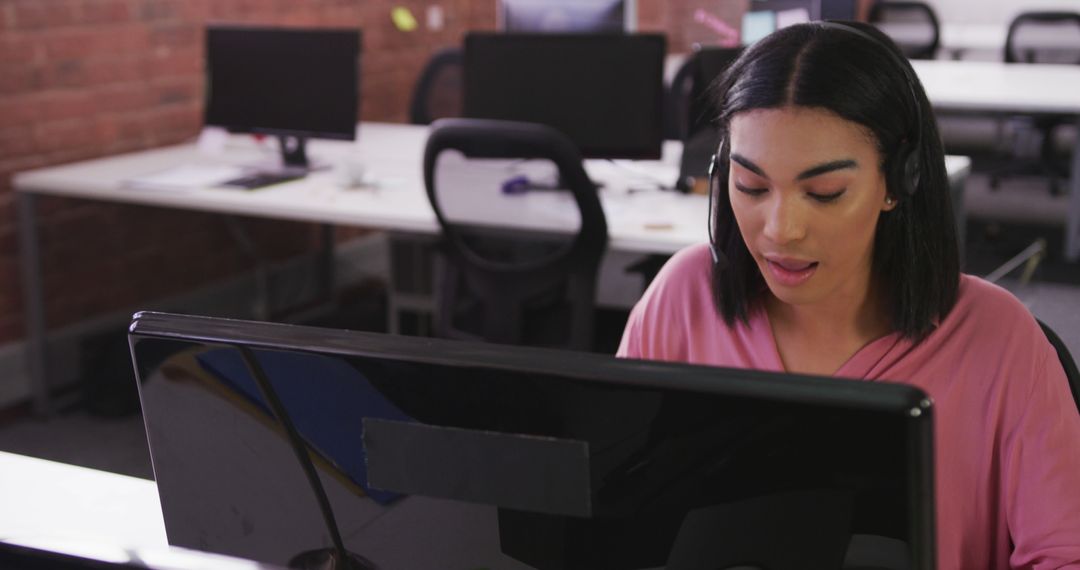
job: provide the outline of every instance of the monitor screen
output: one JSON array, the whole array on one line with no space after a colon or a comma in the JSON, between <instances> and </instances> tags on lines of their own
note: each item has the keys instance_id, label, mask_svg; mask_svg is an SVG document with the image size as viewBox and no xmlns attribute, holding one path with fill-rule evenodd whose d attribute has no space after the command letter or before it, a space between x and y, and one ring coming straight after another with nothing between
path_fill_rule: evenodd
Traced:
<instances>
[{"instance_id":1,"label":"monitor screen","mask_svg":"<svg viewBox=\"0 0 1080 570\"><path fill-rule=\"evenodd\" d=\"M635 0L501 0L500 21L500 29L509 32L543 32L548 33L569 32L614 33L626 31L633 31L636 27Z\"/></svg>"},{"instance_id":2,"label":"monitor screen","mask_svg":"<svg viewBox=\"0 0 1080 570\"><path fill-rule=\"evenodd\" d=\"M565 133L586 157L643 159L660 157L662 141L662 106L663 72L666 44L663 35L569 34L508 34L470 33L465 39L465 76L464 113L466 117L509 120L547 124Z\"/></svg>"},{"instance_id":3,"label":"monitor screen","mask_svg":"<svg viewBox=\"0 0 1080 570\"><path fill-rule=\"evenodd\" d=\"M354 139L358 114L359 74L361 35L358 29L294 29L211 26L206 29L206 58L207 90L205 114L205 124L226 127L231 131L350 140Z\"/></svg>"},{"instance_id":4,"label":"monitor screen","mask_svg":"<svg viewBox=\"0 0 1080 570\"><path fill-rule=\"evenodd\" d=\"M169 543L285 565L310 548L330 545L330 518L345 548L368 567L381 569L510 568L723 568L740 565L774 568L837 568L853 559L856 544L900 545L894 567L933 567L932 410L925 394L911 386L618 359L609 356L143 312L130 326L130 340ZM325 493L327 507L320 510L316 487Z\"/></svg>"},{"instance_id":5,"label":"monitor screen","mask_svg":"<svg viewBox=\"0 0 1080 570\"><path fill-rule=\"evenodd\" d=\"M825 20L855 20L856 14L856 0L820 0L820 7L821 15L820 19Z\"/></svg>"}]
</instances>

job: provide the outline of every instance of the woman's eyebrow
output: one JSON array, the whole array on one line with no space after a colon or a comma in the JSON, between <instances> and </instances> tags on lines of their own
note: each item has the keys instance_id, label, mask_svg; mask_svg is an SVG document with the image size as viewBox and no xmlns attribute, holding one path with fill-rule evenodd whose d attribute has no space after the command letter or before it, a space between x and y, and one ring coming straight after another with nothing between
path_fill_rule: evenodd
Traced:
<instances>
[{"instance_id":1,"label":"woman's eyebrow","mask_svg":"<svg viewBox=\"0 0 1080 570\"><path fill-rule=\"evenodd\" d=\"M768 177L761 168L748 159L736 153L730 153L730 159L755 174L764 178L768 179Z\"/></svg>"},{"instance_id":2,"label":"woman's eyebrow","mask_svg":"<svg viewBox=\"0 0 1080 570\"><path fill-rule=\"evenodd\" d=\"M859 168L858 163L852 159L841 159L820 164L803 171L795 179L801 181L838 170ZM736 153L731 153L730 159L753 173L766 179L770 178L765 173L763 169L750 160L743 156Z\"/></svg>"},{"instance_id":3,"label":"woman's eyebrow","mask_svg":"<svg viewBox=\"0 0 1080 570\"><path fill-rule=\"evenodd\" d=\"M795 178L800 181L838 170L847 169L858 169L859 165L855 160L849 159L841 159L832 161L815 166L804 171Z\"/></svg>"}]
</instances>

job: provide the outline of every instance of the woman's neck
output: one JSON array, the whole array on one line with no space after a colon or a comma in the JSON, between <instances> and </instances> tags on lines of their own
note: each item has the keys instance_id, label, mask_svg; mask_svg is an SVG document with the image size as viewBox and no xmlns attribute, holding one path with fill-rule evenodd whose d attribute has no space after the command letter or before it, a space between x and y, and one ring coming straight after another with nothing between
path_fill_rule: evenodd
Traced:
<instances>
[{"instance_id":1,"label":"woman's neck","mask_svg":"<svg viewBox=\"0 0 1080 570\"><path fill-rule=\"evenodd\" d=\"M869 293L881 289L866 287L861 295L839 295L825 303L806 305L792 305L779 300L770 293L765 299L765 307L781 359L787 371L820 374L832 374L862 347L875 340L892 332L891 322L882 295Z\"/></svg>"}]
</instances>

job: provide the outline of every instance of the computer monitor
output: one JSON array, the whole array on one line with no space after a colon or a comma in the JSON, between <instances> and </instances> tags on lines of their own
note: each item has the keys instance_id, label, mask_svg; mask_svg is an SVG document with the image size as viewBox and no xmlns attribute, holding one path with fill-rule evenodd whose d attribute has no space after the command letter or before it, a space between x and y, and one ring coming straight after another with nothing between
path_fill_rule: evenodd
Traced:
<instances>
[{"instance_id":1,"label":"computer monitor","mask_svg":"<svg viewBox=\"0 0 1080 570\"><path fill-rule=\"evenodd\" d=\"M280 566L257 563L247 560L175 547L128 548L104 544L100 541L81 541L60 537L33 537L29 539L0 539L0 568L7 570L283 570Z\"/></svg>"},{"instance_id":2,"label":"computer monitor","mask_svg":"<svg viewBox=\"0 0 1080 570\"><path fill-rule=\"evenodd\" d=\"M498 29L508 32L529 32L552 33L571 32L594 33L614 33L635 31L637 26L636 0L499 0Z\"/></svg>"},{"instance_id":3,"label":"computer monitor","mask_svg":"<svg viewBox=\"0 0 1080 570\"><path fill-rule=\"evenodd\" d=\"M209 26L206 31L206 69L207 81L205 115L205 124L224 127L233 132L258 133L278 136L281 142L283 166L295 169L307 169L310 165L306 152L306 138L319 138L354 140L358 116L359 78L361 36L359 29L297 29L221 26Z\"/></svg>"},{"instance_id":4,"label":"computer monitor","mask_svg":"<svg viewBox=\"0 0 1080 570\"><path fill-rule=\"evenodd\" d=\"M856 0L820 0L820 19L825 20L855 20L856 16Z\"/></svg>"},{"instance_id":5,"label":"computer monitor","mask_svg":"<svg viewBox=\"0 0 1080 570\"><path fill-rule=\"evenodd\" d=\"M464 59L464 113L466 117L543 123L560 130L574 142L585 157L643 159L660 158L663 135L662 113L663 91L663 73L666 45L664 36L656 34L513 34L471 33L466 36Z\"/></svg>"},{"instance_id":6,"label":"computer monitor","mask_svg":"<svg viewBox=\"0 0 1080 570\"><path fill-rule=\"evenodd\" d=\"M617 359L610 356L144 312L130 324L130 343L169 543L286 565L338 541L362 567L383 569L474 568L725 568L739 564L771 568L838 568L871 545L898 545L896 567L933 568L932 408L923 391L904 385Z\"/></svg>"}]
</instances>

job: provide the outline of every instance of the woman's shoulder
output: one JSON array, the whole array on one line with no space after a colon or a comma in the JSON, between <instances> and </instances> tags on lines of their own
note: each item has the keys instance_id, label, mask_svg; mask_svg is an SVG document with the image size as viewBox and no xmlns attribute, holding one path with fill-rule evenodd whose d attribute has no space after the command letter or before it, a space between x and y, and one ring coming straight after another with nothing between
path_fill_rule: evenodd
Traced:
<instances>
[{"instance_id":1,"label":"woman's shoulder","mask_svg":"<svg viewBox=\"0 0 1080 570\"><path fill-rule=\"evenodd\" d=\"M653 303L685 303L688 299L704 297L711 298L711 255L708 244L695 244L682 249L674 254L659 271L643 296L643 300Z\"/></svg>"},{"instance_id":2,"label":"woman's shoulder","mask_svg":"<svg viewBox=\"0 0 1080 570\"><path fill-rule=\"evenodd\" d=\"M981 344L1000 343L1002 348L1024 346L1031 350L1038 350L1044 347L1046 340L1037 321L1028 308L1014 295L1006 289L975 276L964 274L961 278L957 302L943 324L952 324L947 329L961 329L984 340Z\"/></svg>"},{"instance_id":3,"label":"woman's shoulder","mask_svg":"<svg viewBox=\"0 0 1080 570\"><path fill-rule=\"evenodd\" d=\"M707 244L697 244L685 248L674 254L657 273L637 303L632 313L632 318L642 319L643 324L662 322L669 326L676 322L685 321L688 316L701 314L703 308L712 306L711 281L711 255Z\"/></svg>"},{"instance_id":4,"label":"woman's shoulder","mask_svg":"<svg viewBox=\"0 0 1080 570\"><path fill-rule=\"evenodd\" d=\"M710 249L708 243L700 243L685 247L674 254L666 263L660 273L662 275L666 273L681 275L690 274L698 276L709 273L712 261Z\"/></svg>"},{"instance_id":5,"label":"woman's shoulder","mask_svg":"<svg viewBox=\"0 0 1080 570\"><path fill-rule=\"evenodd\" d=\"M954 310L968 318L998 321L1004 320L1008 322L1012 321L1035 322L1028 308L1012 293L998 285L972 275L962 274L960 282L958 299Z\"/></svg>"}]
</instances>

